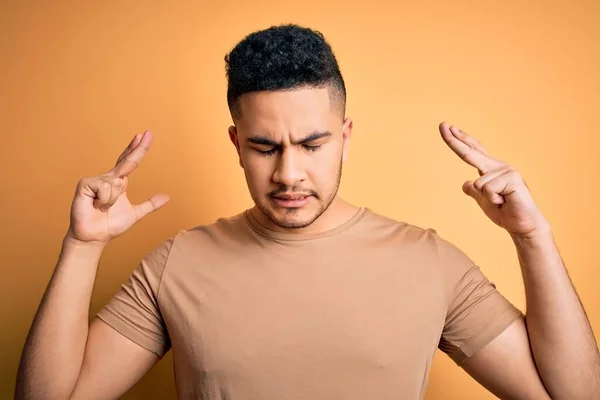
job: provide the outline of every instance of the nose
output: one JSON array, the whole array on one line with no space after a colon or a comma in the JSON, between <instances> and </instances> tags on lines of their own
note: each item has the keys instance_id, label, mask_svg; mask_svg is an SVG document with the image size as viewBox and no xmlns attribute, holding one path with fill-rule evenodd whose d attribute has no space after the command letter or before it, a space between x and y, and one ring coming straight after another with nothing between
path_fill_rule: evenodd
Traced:
<instances>
[{"instance_id":1,"label":"nose","mask_svg":"<svg viewBox=\"0 0 600 400\"><path fill-rule=\"evenodd\" d=\"M293 187L305 179L305 171L302 164L301 155L297 154L294 150L284 149L280 154L273 176L273 181L288 187Z\"/></svg>"}]
</instances>

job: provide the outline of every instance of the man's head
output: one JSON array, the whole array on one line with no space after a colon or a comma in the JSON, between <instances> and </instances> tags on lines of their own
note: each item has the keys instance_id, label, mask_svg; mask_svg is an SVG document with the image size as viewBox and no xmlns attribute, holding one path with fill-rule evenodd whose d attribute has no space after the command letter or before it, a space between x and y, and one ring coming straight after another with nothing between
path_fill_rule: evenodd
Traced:
<instances>
[{"instance_id":1,"label":"man's head","mask_svg":"<svg viewBox=\"0 0 600 400\"><path fill-rule=\"evenodd\" d=\"M257 207L275 224L284 228L302 228L309 225L325 212L336 196L341 176L341 165L346 157L353 122L345 118L346 90L335 56L321 33L294 25L284 25L252 33L245 38L225 57L228 82L227 100L235 126L229 128L230 137L238 152L240 164L244 170L250 193Z\"/></svg>"}]
</instances>

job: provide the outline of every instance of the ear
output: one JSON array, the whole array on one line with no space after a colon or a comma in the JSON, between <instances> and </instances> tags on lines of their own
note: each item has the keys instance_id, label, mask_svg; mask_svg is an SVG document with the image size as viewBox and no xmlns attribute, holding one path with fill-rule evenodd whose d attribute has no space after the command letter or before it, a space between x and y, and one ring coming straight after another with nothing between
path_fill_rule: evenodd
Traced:
<instances>
[{"instance_id":1,"label":"ear","mask_svg":"<svg viewBox=\"0 0 600 400\"><path fill-rule=\"evenodd\" d=\"M239 165L243 168L243 162L241 156L239 141L238 135L237 132L237 128L234 126L230 126L228 130L230 139L231 141L235 147L237 152L239 161Z\"/></svg>"},{"instance_id":2,"label":"ear","mask_svg":"<svg viewBox=\"0 0 600 400\"><path fill-rule=\"evenodd\" d=\"M343 141L343 145L342 162L345 163L348 158L349 148L353 125L353 121L349 118L346 118L343 125L342 130Z\"/></svg>"}]
</instances>

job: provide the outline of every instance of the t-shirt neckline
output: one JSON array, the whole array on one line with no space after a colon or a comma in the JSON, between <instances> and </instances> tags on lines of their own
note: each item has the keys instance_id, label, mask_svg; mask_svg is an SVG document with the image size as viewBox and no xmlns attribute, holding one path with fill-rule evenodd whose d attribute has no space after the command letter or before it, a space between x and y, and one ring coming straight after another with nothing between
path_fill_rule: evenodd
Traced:
<instances>
[{"instance_id":1,"label":"t-shirt neckline","mask_svg":"<svg viewBox=\"0 0 600 400\"><path fill-rule=\"evenodd\" d=\"M276 240L291 241L302 241L318 239L334 235L342 232L353 226L361 220L369 209L365 207L360 207L358 211L349 219L345 222L329 230L316 233L304 233L300 234L296 233L275 231L268 228L260 224L258 220L253 216L250 209L246 210L244 213L244 217L249 226L256 232L263 236Z\"/></svg>"}]
</instances>

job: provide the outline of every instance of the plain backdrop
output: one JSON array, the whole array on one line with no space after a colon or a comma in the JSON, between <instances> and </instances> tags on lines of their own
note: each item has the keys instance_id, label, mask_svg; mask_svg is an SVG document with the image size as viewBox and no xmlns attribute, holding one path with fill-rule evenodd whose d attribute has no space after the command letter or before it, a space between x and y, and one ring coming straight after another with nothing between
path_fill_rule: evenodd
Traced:
<instances>
[{"instance_id":1,"label":"plain backdrop","mask_svg":"<svg viewBox=\"0 0 600 400\"><path fill-rule=\"evenodd\" d=\"M54 2L5 0L0 3L0 350L0 398L12 398L18 361L27 332L53 268L68 224L69 207L78 179L107 171L134 134L149 128L154 134L154 146L130 182L130 196L138 202L155 192L168 192L172 201L109 245L101 261L91 308L93 314L113 295L146 253L177 231L230 216L252 205L227 129L231 122L227 107L223 56L251 31L291 21L323 32L337 55L348 89L348 115L354 119L354 133L340 191L345 199L391 217L423 227L431 227L465 251L516 306L525 309L521 274L512 242L504 231L493 224L461 189L462 182L477 177L477 172L459 159L442 141L436 127L442 119L457 125L480 140L494 156L512 163L523 174L538 204L551 223L562 255L596 332L600 332L598 205L600 86L600 3L593 1L532 2L510 1L293 1L154 1ZM436 354L426 399L493 399L490 395L441 352ZM169 354L123 399L175 399L171 359Z\"/></svg>"}]
</instances>

